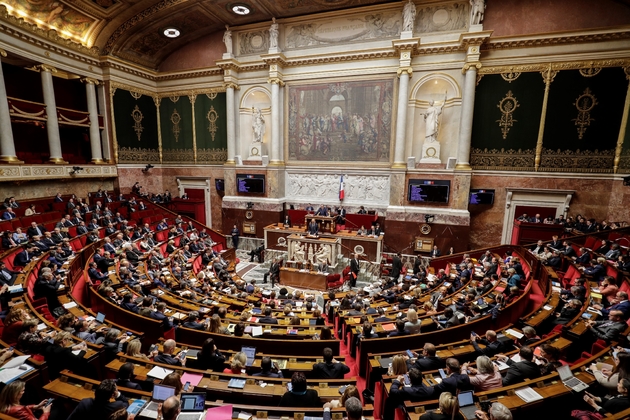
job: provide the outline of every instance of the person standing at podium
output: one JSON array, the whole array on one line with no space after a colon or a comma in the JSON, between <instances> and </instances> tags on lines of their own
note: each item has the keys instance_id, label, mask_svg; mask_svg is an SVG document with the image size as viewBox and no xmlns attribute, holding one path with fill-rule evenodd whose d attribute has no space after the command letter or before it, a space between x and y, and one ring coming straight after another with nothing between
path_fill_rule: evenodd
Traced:
<instances>
[{"instance_id":1,"label":"person standing at podium","mask_svg":"<svg viewBox=\"0 0 630 420\"><path fill-rule=\"evenodd\" d=\"M291 227L291 220L288 214L287 216L286 214L283 224L285 228Z\"/></svg>"},{"instance_id":2,"label":"person standing at podium","mask_svg":"<svg viewBox=\"0 0 630 420\"><path fill-rule=\"evenodd\" d=\"M312 236L318 236L318 230L319 230L317 222L316 223L315 219L311 219L311 221L308 225L307 230L308 234Z\"/></svg>"}]
</instances>

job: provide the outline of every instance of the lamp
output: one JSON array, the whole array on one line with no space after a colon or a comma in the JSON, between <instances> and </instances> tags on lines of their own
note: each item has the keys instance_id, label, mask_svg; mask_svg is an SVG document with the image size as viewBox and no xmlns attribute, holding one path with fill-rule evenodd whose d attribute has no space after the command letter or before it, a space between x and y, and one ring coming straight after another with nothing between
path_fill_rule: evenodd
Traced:
<instances>
[{"instance_id":1,"label":"lamp","mask_svg":"<svg viewBox=\"0 0 630 420\"><path fill-rule=\"evenodd\" d=\"M143 169L142 170L143 173L148 173L150 169L154 168L154 166L150 164L147 164L145 168Z\"/></svg>"}]
</instances>

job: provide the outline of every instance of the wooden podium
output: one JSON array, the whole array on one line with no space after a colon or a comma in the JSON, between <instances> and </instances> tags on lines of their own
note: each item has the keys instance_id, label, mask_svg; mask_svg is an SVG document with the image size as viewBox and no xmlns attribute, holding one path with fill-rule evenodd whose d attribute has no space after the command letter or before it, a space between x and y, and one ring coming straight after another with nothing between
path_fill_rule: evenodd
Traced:
<instances>
[{"instance_id":1,"label":"wooden podium","mask_svg":"<svg viewBox=\"0 0 630 420\"><path fill-rule=\"evenodd\" d=\"M308 224L311 220L315 220L318 225L319 232L324 233L328 233L332 234L336 233L336 226L334 217L326 216L306 215L305 221L306 229L308 229Z\"/></svg>"}]
</instances>

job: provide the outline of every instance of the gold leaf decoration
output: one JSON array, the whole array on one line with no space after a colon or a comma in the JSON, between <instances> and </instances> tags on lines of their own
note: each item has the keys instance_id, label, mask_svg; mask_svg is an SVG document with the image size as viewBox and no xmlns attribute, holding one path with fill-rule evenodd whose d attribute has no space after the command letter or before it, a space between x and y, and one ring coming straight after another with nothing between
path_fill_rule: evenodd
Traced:
<instances>
[{"instance_id":1,"label":"gold leaf decoration","mask_svg":"<svg viewBox=\"0 0 630 420\"><path fill-rule=\"evenodd\" d=\"M175 141L178 142L179 136L181 130L180 127L181 117L177 111L178 110L174 109L172 114L171 115L170 120L173 124L172 129L173 134L175 138Z\"/></svg>"},{"instance_id":2,"label":"gold leaf decoration","mask_svg":"<svg viewBox=\"0 0 630 420\"><path fill-rule=\"evenodd\" d=\"M500 119L494 122L498 122L502 132L503 139L506 139L510 129L518 120L514 119L512 115L516 109L520 105L510 90L507 93L505 97L501 100L497 106L500 110L502 115Z\"/></svg>"},{"instance_id":3,"label":"gold leaf decoration","mask_svg":"<svg viewBox=\"0 0 630 420\"><path fill-rule=\"evenodd\" d=\"M211 141L214 142L215 140L216 133L218 128L216 122L217 121L219 117L217 112L216 111L212 105L206 116L207 119L209 123L208 128L209 133L210 131L211 137Z\"/></svg>"},{"instance_id":4,"label":"gold leaf decoration","mask_svg":"<svg viewBox=\"0 0 630 420\"><path fill-rule=\"evenodd\" d=\"M579 96L573 104L577 107L578 113L577 118L572 119L577 127L578 139L582 139L588 126L590 126L591 121L596 121L590 117L590 112L598 103L596 97L591 92L589 88L586 88L584 92Z\"/></svg>"},{"instance_id":5,"label":"gold leaf decoration","mask_svg":"<svg viewBox=\"0 0 630 420\"><path fill-rule=\"evenodd\" d=\"M138 106L137 104L131 114L132 117L134 121L134 125L133 128L138 138L138 141L141 141L141 135L144 128L143 127L141 123L144 117Z\"/></svg>"}]
</instances>

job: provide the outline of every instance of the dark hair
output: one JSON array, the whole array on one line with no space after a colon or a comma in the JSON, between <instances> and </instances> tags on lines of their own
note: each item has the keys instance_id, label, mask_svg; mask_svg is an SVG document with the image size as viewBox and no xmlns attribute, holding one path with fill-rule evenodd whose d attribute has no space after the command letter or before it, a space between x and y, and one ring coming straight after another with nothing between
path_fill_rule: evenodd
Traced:
<instances>
[{"instance_id":1,"label":"dark hair","mask_svg":"<svg viewBox=\"0 0 630 420\"><path fill-rule=\"evenodd\" d=\"M332 338L332 332L330 328L326 326L321 328L320 337L321 340L331 340Z\"/></svg>"},{"instance_id":2,"label":"dark hair","mask_svg":"<svg viewBox=\"0 0 630 420\"><path fill-rule=\"evenodd\" d=\"M265 372L269 372L271 370L272 366L272 362L270 357L266 356L264 356L261 361L261 371Z\"/></svg>"},{"instance_id":3,"label":"dark hair","mask_svg":"<svg viewBox=\"0 0 630 420\"><path fill-rule=\"evenodd\" d=\"M544 344L540 347L545 353L551 356L551 358L557 361L560 357L560 350L555 347L549 344Z\"/></svg>"},{"instance_id":4,"label":"dark hair","mask_svg":"<svg viewBox=\"0 0 630 420\"><path fill-rule=\"evenodd\" d=\"M202 345L202 348L201 353L206 356L210 356L214 354L214 346L215 346L213 338L207 338Z\"/></svg>"},{"instance_id":5,"label":"dark hair","mask_svg":"<svg viewBox=\"0 0 630 420\"><path fill-rule=\"evenodd\" d=\"M265 307L264 311L264 315L266 316L270 316L272 314L272 310L271 307L267 306L268 307Z\"/></svg>"},{"instance_id":6,"label":"dark hair","mask_svg":"<svg viewBox=\"0 0 630 420\"><path fill-rule=\"evenodd\" d=\"M422 383L422 374L420 370L416 368L413 368L408 371L409 379L412 385L421 385Z\"/></svg>"},{"instance_id":7,"label":"dark hair","mask_svg":"<svg viewBox=\"0 0 630 420\"><path fill-rule=\"evenodd\" d=\"M396 322L396 327L399 332L401 332L405 330L405 323L403 320L399 319Z\"/></svg>"},{"instance_id":8,"label":"dark hair","mask_svg":"<svg viewBox=\"0 0 630 420\"><path fill-rule=\"evenodd\" d=\"M365 338L370 338L372 334L372 326L370 322L369 321L365 321L363 324L363 331L362 331L364 339Z\"/></svg>"},{"instance_id":9,"label":"dark hair","mask_svg":"<svg viewBox=\"0 0 630 420\"><path fill-rule=\"evenodd\" d=\"M234 331L234 336L238 337L242 337L244 333L245 328L245 324L244 322L240 322L235 326Z\"/></svg>"},{"instance_id":10,"label":"dark hair","mask_svg":"<svg viewBox=\"0 0 630 420\"><path fill-rule=\"evenodd\" d=\"M324 349L323 354L324 361L327 363L331 362L333 359L333 351L332 349L327 347L327 348Z\"/></svg>"},{"instance_id":11,"label":"dark hair","mask_svg":"<svg viewBox=\"0 0 630 420\"><path fill-rule=\"evenodd\" d=\"M116 385L115 380L111 379L104 379L99 385L95 391L95 395L94 399L96 404L106 404L112 397L116 389Z\"/></svg>"},{"instance_id":12,"label":"dark hair","mask_svg":"<svg viewBox=\"0 0 630 420\"><path fill-rule=\"evenodd\" d=\"M130 380L133 374L134 369L134 365L131 363L127 362L122 365L119 369L118 374L118 379L126 380Z\"/></svg>"},{"instance_id":13,"label":"dark hair","mask_svg":"<svg viewBox=\"0 0 630 420\"><path fill-rule=\"evenodd\" d=\"M307 382L304 373L300 372L295 372L292 376L291 380L292 388L292 392L297 393L302 393L306 391L307 387Z\"/></svg>"},{"instance_id":14,"label":"dark hair","mask_svg":"<svg viewBox=\"0 0 630 420\"><path fill-rule=\"evenodd\" d=\"M532 349L528 346L522 346L520 349L519 353L522 358L528 361L532 361L533 359L534 353Z\"/></svg>"}]
</instances>

